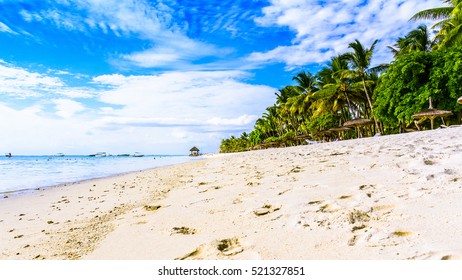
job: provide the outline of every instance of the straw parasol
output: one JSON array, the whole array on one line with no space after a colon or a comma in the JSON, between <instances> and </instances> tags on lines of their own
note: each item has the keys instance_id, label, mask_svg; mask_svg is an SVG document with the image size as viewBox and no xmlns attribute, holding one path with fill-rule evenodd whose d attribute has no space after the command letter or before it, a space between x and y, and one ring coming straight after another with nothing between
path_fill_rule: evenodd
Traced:
<instances>
[{"instance_id":1,"label":"straw parasol","mask_svg":"<svg viewBox=\"0 0 462 280\"><path fill-rule=\"evenodd\" d=\"M373 121L369 119L358 118L356 119L350 120L345 122L343 126L348 128L351 127L359 127L371 124L373 123Z\"/></svg>"},{"instance_id":2,"label":"straw parasol","mask_svg":"<svg viewBox=\"0 0 462 280\"><path fill-rule=\"evenodd\" d=\"M351 129L348 127L335 127L337 128L332 128L327 131L336 132L341 132L348 131Z\"/></svg>"},{"instance_id":3,"label":"straw parasol","mask_svg":"<svg viewBox=\"0 0 462 280\"><path fill-rule=\"evenodd\" d=\"M310 135L302 134L303 135L299 135L295 136L295 139L298 140L303 140L310 139L311 137Z\"/></svg>"},{"instance_id":4,"label":"straw parasol","mask_svg":"<svg viewBox=\"0 0 462 280\"><path fill-rule=\"evenodd\" d=\"M337 127L329 129L328 131L341 133L341 137L344 138L344 133L345 131L349 131L350 129L350 128L342 126L341 127Z\"/></svg>"},{"instance_id":5,"label":"straw parasol","mask_svg":"<svg viewBox=\"0 0 462 280\"><path fill-rule=\"evenodd\" d=\"M317 134L315 135L323 137L327 135L332 133L331 131L327 130L322 130L315 133Z\"/></svg>"},{"instance_id":6,"label":"straw parasol","mask_svg":"<svg viewBox=\"0 0 462 280\"><path fill-rule=\"evenodd\" d=\"M350 120L345 122L343 125L343 126L348 128L351 127L355 127L357 131L358 135L358 137L362 137L362 134L360 129L358 128L369 125L374 123L375 122L369 119L359 118L356 119Z\"/></svg>"},{"instance_id":7,"label":"straw parasol","mask_svg":"<svg viewBox=\"0 0 462 280\"><path fill-rule=\"evenodd\" d=\"M434 119L438 117L441 117L443 124L445 124L443 117L449 116L453 114L451 111L442 110L436 109L433 108L432 101L431 96L429 99L429 108L421 112L417 113L411 116L415 119L420 119L419 121L415 121L416 127L420 130L419 126L418 125L427 119L430 119L431 123L431 129L435 128L434 127Z\"/></svg>"},{"instance_id":8,"label":"straw parasol","mask_svg":"<svg viewBox=\"0 0 462 280\"><path fill-rule=\"evenodd\" d=\"M462 96L458 98L457 102L460 104L462 104Z\"/></svg>"}]
</instances>

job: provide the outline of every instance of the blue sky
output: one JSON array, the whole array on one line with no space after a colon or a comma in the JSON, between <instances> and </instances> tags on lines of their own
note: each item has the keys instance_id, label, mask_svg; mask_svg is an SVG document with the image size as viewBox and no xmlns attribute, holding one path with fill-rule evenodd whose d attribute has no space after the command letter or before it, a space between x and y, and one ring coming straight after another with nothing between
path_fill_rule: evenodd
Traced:
<instances>
[{"instance_id":1,"label":"blue sky","mask_svg":"<svg viewBox=\"0 0 462 280\"><path fill-rule=\"evenodd\" d=\"M0 0L0 152L18 154L88 154L100 151L112 153L185 154L193 144L206 152L217 152L221 139L252 130L255 121L267 107L275 102L274 91L292 83L291 78L302 69L315 72L333 56L348 50L348 44L357 38L366 46L379 39L374 60L375 64L391 61L391 54L386 47L418 25L407 20L416 12L428 8L441 6L440 0L373 0L369 1L355 0L316 1L304 0L234 0L211 1L173 0L158 1L138 0L58 0L52 1Z\"/></svg>"}]
</instances>

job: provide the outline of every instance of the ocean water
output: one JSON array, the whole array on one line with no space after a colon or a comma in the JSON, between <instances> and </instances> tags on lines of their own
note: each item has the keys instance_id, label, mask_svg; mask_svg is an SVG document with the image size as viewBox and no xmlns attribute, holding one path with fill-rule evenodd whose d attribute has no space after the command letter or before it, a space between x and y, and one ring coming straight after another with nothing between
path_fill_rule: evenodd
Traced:
<instances>
[{"instance_id":1,"label":"ocean water","mask_svg":"<svg viewBox=\"0 0 462 280\"><path fill-rule=\"evenodd\" d=\"M120 157L114 156L100 157L78 156L14 156L10 158L3 156L0 157L0 193L13 191L35 189L41 187L55 186L59 184L75 182L90 179L106 177L131 172L172 165L188 162L197 159L186 156L167 156L151 155L153 156L135 157Z\"/></svg>"}]
</instances>

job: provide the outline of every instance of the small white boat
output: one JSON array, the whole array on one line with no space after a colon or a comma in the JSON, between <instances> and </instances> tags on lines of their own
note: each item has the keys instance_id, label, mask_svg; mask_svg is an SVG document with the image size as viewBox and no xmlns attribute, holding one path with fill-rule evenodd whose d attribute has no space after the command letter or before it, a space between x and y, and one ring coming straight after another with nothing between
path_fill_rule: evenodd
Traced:
<instances>
[{"instance_id":1,"label":"small white boat","mask_svg":"<svg viewBox=\"0 0 462 280\"><path fill-rule=\"evenodd\" d=\"M62 157L66 156L62 153L59 153L54 156L58 157Z\"/></svg>"},{"instance_id":2,"label":"small white boat","mask_svg":"<svg viewBox=\"0 0 462 280\"><path fill-rule=\"evenodd\" d=\"M107 153L105 152L97 152L99 153L88 155L91 157L106 157L107 155Z\"/></svg>"},{"instance_id":3,"label":"small white boat","mask_svg":"<svg viewBox=\"0 0 462 280\"><path fill-rule=\"evenodd\" d=\"M143 157L144 155L138 152L135 152L133 155L133 157Z\"/></svg>"}]
</instances>

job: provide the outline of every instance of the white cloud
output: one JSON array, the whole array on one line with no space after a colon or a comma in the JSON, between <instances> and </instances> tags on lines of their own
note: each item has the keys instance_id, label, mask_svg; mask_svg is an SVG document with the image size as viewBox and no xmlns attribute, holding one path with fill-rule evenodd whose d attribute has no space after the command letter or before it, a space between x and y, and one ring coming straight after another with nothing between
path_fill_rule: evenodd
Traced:
<instances>
[{"instance_id":1,"label":"white cloud","mask_svg":"<svg viewBox=\"0 0 462 280\"><path fill-rule=\"evenodd\" d=\"M21 68L10 65L2 61L0 64L0 93L16 97L23 98L34 96L40 96L43 91L49 89L62 87L64 84L59 78L47 76L36 72L31 72Z\"/></svg>"},{"instance_id":2,"label":"white cloud","mask_svg":"<svg viewBox=\"0 0 462 280\"><path fill-rule=\"evenodd\" d=\"M250 55L248 59L252 61L267 62L285 62L289 67L300 66L315 63L323 63L332 56L348 51L348 44L357 39L367 47L376 39L380 40L376 48L377 53L375 61L379 63L389 61L391 55L386 46L393 45L398 36L403 36L418 24L416 23L408 23L409 19L417 12L429 8L442 6L440 0L428 0L424 1L412 0L405 1L399 0L373 0L369 1L349 0L320 1L300 0L295 1L289 0L272 0L270 6L263 9L263 16L255 19L256 23L265 26L271 26L288 27L296 33L291 45L278 47L267 52L256 52Z\"/></svg>"},{"instance_id":3,"label":"white cloud","mask_svg":"<svg viewBox=\"0 0 462 280\"><path fill-rule=\"evenodd\" d=\"M189 62L202 57L214 56L227 54L231 52L231 49L218 49L211 45L194 41L187 38L183 37L158 43L158 46L147 50L120 56L124 59L138 66L148 68L155 67L178 68L179 65L189 64Z\"/></svg>"},{"instance_id":4,"label":"white cloud","mask_svg":"<svg viewBox=\"0 0 462 280\"><path fill-rule=\"evenodd\" d=\"M2 139L0 148L4 151L10 151L15 154L53 154L59 152L57 149L65 149L70 145L77 145L85 143L82 138L78 135L84 131L85 127L71 120L50 119L43 116L44 111L42 107L38 105L34 105L20 110L16 110L0 103L0 119L6 119L11 121L4 121L0 122L0 130L6 132L9 136Z\"/></svg>"},{"instance_id":5,"label":"white cloud","mask_svg":"<svg viewBox=\"0 0 462 280\"><path fill-rule=\"evenodd\" d=\"M20 81L10 83L24 95L24 91L29 90L34 93L37 87L49 88L33 98L28 99L20 106L20 102L0 104L0 119L14 120L0 123L0 130L9 132L12 136L1 144L3 149L19 154L41 154L63 152L69 154L87 154L97 151L107 151L113 153L140 151L147 153L178 153L187 152L191 145L199 145L206 151L216 151L221 139L228 136L231 132L251 130L255 120L267 107L274 103L274 88L261 85L252 85L244 82L249 76L249 72L239 71L209 71L173 72L156 75L134 76L125 76L120 74L96 76L91 83L98 90L87 87L70 87L60 80L45 75L9 65L0 60L2 78L18 76Z\"/></svg>"},{"instance_id":6,"label":"white cloud","mask_svg":"<svg viewBox=\"0 0 462 280\"><path fill-rule=\"evenodd\" d=\"M71 98L90 98L95 96L99 92L93 88L72 87L67 86L63 80L58 77L32 71L12 65L0 59L0 93L1 94L17 98L40 97L53 95L55 96L65 96ZM50 72L58 75L71 74L64 71L47 70Z\"/></svg>"},{"instance_id":7,"label":"white cloud","mask_svg":"<svg viewBox=\"0 0 462 280\"><path fill-rule=\"evenodd\" d=\"M214 117L206 121L206 123L207 123L214 126L238 126L236 127L249 126L247 125L252 124L258 119L258 115L243 115L236 118L222 118Z\"/></svg>"},{"instance_id":8,"label":"white cloud","mask_svg":"<svg viewBox=\"0 0 462 280\"><path fill-rule=\"evenodd\" d=\"M153 47L131 53L122 54L117 58L127 63L142 67L168 67L172 68L175 63L182 65L203 57L214 56L223 56L230 52L230 49L220 49L208 43L197 41L188 37L183 29L175 23L172 17L173 10L161 2L155 3L143 0L138 1L128 0L109 0L105 1L93 0L77 0L72 1L65 1L65 5L73 8L80 12L65 9L61 6L53 6L36 11L30 11L22 10L20 13L24 20L31 22L36 21L49 23L59 28L71 31L89 32L94 31L110 32L119 37L128 37L135 36L151 42Z\"/></svg>"},{"instance_id":9,"label":"white cloud","mask_svg":"<svg viewBox=\"0 0 462 280\"><path fill-rule=\"evenodd\" d=\"M57 115L63 118L68 118L73 117L76 113L81 112L85 110L85 106L81 103L73 100L65 99L55 99L51 101L53 102L55 106L56 114Z\"/></svg>"},{"instance_id":10,"label":"white cloud","mask_svg":"<svg viewBox=\"0 0 462 280\"><path fill-rule=\"evenodd\" d=\"M18 35L18 33L14 31L8 26L2 22L0 22L0 32L4 32L9 33L14 35Z\"/></svg>"},{"instance_id":11,"label":"white cloud","mask_svg":"<svg viewBox=\"0 0 462 280\"><path fill-rule=\"evenodd\" d=\"M122 109L113 111L113 117L104 119L104 125L129 125L150 127L177 126L196 126L206 130L212 126L222 126L224 130L237 125L249 128L253 125L252 121L263 112L265 108L274 102L274 88L258 85L251 85L239 81L249 74L241 71L226 71L204 72L174 72L151 76L135 76L107 75L95 77L94 81L112 88L100 94L100 101L108 104L121 105Z\"/></svg>"}]
</instances>

